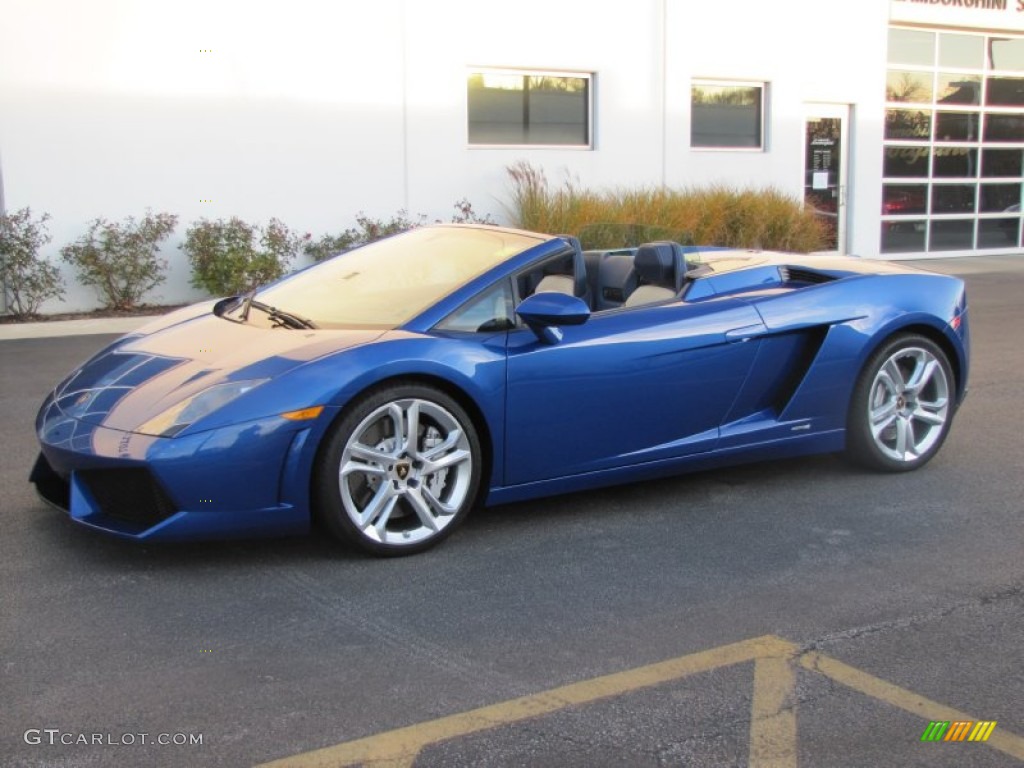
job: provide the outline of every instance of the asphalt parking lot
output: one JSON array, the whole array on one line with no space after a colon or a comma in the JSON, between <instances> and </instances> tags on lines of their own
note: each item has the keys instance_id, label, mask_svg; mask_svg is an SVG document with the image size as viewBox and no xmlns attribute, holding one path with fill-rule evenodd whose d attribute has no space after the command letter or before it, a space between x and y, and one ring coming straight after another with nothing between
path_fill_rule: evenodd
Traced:
<instances>
[{"instance_id":1,"label":"asphalt parking lot","mask_svg":"<svg viewBox=\"0 0 1024 768\"><path fill-rule=\"evenodd\" d=\"M368 559L319 538L156 547L118 542L79 528L37 500L26 479L36 453L32 422L39 401L62 374L113 337L97 335L0 341L0 476L4 529L0 542L0 642L4 706L0 710L0 764L7 766L242 766L278 761L278 765L503 766L1010 766L1024 763L1024 477L1020 462L1024 440L1024 260L976 259L941 267L967 274L974 347L970 395L937 459L919 472L896 476L869 474L830 456L749 466L479 511L445 545L421 556L389 561ZM996 722L988 742L922 742L930 721Z\"/></svg>"}]
</instances>

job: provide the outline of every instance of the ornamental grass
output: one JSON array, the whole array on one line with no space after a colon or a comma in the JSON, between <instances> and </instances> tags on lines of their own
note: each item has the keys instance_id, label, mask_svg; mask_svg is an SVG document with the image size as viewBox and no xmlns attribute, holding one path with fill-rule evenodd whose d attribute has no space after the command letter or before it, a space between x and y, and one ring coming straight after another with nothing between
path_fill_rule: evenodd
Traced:
<instances>
[{"instance_id":1,"label":"ornamental grass","mask_svg":"<svg viewBox=\"0 0 1024 768\"><path fill-rule=\"evenodd\" d=\"M513 224L524 229L554 234L578 235L585 249L618 248L659 240L672 240L680 243L801 252L820 250L825 246L825 230L821 221L797 199L774 188L744 189L721 185L676 189L657 187L621 188L601 191L584 188L571 181L552 188L542 170L522 161L507 168L511 183L511 205L508 212Z\"/></svg>"}]
</instances>

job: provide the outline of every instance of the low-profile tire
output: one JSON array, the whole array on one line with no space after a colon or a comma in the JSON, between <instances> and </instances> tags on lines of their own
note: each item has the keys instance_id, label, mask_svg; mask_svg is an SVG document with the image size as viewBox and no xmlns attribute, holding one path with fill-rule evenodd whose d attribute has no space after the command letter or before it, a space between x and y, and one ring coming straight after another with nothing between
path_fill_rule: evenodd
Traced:
<instances>
[{"instance_id":1,"label":"low-profile tire","mask_svg":"<svg viewBox=\"0 0 1024 768\"><path fill-rule=\"evenodd\" d=\"M414 383L396 383L371 391L351 404L329 431L317 459L313 487L315 513L333 535L377 556L397 556L418 553L441 542L458 526L476 499L482 463L479 440L471 419L458 402L437 388Z\"/></svg>"},{"instance_id":2,"label":"low-profile tire","mask_svg":"<svg viewBox=\"0 0 1024 768\"><path fill-rule=\"evenodd\" d=\"M924 336L905 334L890 339L874 352L860 373L853 392L847 421L847 454L857 463L873 469L892 472L909 471L924 465L937 453L947 436L955 411L955 380L946 354L939 346Z\"/></svg>"}]
</instances>

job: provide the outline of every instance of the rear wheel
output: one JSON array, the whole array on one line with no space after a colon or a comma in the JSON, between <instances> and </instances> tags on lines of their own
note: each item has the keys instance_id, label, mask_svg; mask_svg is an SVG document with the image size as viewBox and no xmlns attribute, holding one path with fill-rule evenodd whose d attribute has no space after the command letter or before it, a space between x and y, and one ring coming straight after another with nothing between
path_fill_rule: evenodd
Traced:
<instances>
[{"instance_id":1,"label":"rear wheel","mask_svg":"<svg viewBox=\"0 0 1024 768\"><path fill-rule=\"evenodd\" d=\"M333 534L376 555L403 555L422 551L444 540L464 517L476 497L481 462L479 442L473 424L463 408L451 397L432 387L414 384L397 384L372 392L352 405L330 432L318 463L315 490L317 512Z\"/></svg>"},{"instance_id":2,"label":"rear wheel","mask_svg":"<svg viewBox=\"0 0 1024 768\"><path fill-rule=\"evenodd\" d=\"M930 460L940 448L948 433L954 412L953 396L954 386L950 364L943 350L928 338L916 335L900 335L887 342L873 354L862 371L855 386L848 417L847 439L849 455L861 465L886 471L908 471L921 466Z\"/></svg>"}]
</instances>

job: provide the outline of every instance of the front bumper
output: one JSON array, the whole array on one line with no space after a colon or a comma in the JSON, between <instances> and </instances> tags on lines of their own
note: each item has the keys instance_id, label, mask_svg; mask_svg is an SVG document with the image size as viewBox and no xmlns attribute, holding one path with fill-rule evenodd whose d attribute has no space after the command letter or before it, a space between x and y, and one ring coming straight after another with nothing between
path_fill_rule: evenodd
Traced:
<instances>
[{"instance_id":1,"label":"front bumper","mask_svg":"<svg viewBox=\"0 0 1024 768\"><path fill-rule=\"evenodd\" d=\"M276 417L177 438L161 438L109 429L68 417L49 399L36 420L41 452L29 478L45 501L68 512L74 522L124 538L152 541L174 541L301 534L309 531L308 484L310 458L307 449L310 430Z\"/></svg>"}]
</instances>

